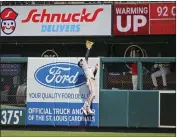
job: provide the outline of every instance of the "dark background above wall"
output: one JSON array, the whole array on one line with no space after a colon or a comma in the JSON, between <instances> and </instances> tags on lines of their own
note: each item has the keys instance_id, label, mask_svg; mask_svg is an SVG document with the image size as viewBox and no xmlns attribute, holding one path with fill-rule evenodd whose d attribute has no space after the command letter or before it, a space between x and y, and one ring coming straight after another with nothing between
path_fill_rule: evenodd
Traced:
<instances>
[{"instance_id":1,"label":"dark background above wall","mask_svg":"<svg viewBox=\"0 0 177 137\"><path fill-rule=\"evenodd\" d=\"M134 45L134 44L139 46L147 52L148 56L152 57L156 57L158 52L160 51L164 57L175 57L176 55L176 40L175 35L156 35L153 35L149 36L127 36L105 37L0 37L0 54L20 54L21 56L28 57L40 57L45 50L52 49L56 51L59 57L75 57L84 56L86 51L85 46L85 42L86 40L90 40L94 42L95 43L90 56L95 57L102 56L111 57L109 56L118 57L123 57L125 51L130 45Z\"/></svg>"}]
</instances>

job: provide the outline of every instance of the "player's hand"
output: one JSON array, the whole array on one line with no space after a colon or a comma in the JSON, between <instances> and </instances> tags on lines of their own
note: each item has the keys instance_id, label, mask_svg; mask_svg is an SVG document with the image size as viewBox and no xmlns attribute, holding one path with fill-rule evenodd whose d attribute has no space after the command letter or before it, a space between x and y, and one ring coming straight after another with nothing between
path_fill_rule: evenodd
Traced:
<instances>
[{"instance_id":1,"label":"player's hand","mask_svg":"<svg viewBox=\"0 0 177 137\"><path fill-rule=\"evenodd\" d=\"M91 49L94 43L90 41L87 40L86 43L86 48Z\"/></svg>"},{"instance_id":2,"label":"player's hand","mask_svg":"<svg viewBox=\"0 0 177 137\"><path fill-rule=\"evenodd\" d=\"M95 69L98 70L98 64L96 64Z\"/></svg>"}]
</instances>

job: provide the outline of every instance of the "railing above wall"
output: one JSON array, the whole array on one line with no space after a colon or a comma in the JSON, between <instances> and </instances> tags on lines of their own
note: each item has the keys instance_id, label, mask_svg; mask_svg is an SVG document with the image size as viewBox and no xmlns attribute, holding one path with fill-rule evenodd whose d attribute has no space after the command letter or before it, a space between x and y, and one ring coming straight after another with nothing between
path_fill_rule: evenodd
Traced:
<instances>
[{"instance_id":1,"label":"railing above wall","mask_svg":"<svg viewBox=\"0 0 177 137\"><path fill-rule=\"evenodd\" d=\"M0 57L0 62L4 62L17 63L24 63L28 61L28 58L26 57Z\"/></svg>"},{"instance_id":2,"label":"railing above wall","mask_svg":"<svg viewBox=\"0 0 177 137\"><path fill-rule=\"evenodd\" d=\"M126 57L101 57L100 59L102 63L111 63L126 62L160 62L164 63L169 62L176 62L176 57L138 57L140 58L136 57L134 58ZM28 61L28 57L0 57L0 62L26 62Z\"/></svg>"},{"instance_id":3,"label":"railing above wall","mask_svg":"<svg viewBox=\"0 0 177 137\"><path fill-rule=\"evenodd\" d=\"M137 57L133 58L127 57L102 57L101 60L101 62L106 63L114 63L118 62L116 63L121 62L163 62L161 63L165 62L163 63L168 62L176 62L176 57Z\"/></svg>"}]
</instances>

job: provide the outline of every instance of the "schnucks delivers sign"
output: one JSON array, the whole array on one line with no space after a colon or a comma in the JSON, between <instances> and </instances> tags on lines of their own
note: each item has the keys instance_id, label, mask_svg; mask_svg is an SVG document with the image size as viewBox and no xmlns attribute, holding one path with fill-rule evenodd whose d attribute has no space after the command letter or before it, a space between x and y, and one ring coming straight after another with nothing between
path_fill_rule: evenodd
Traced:
<instances>
[{"instance_id":1,"label":"schnucks delivers sign","mask_svg":"<svg viewBox=\"0 0 177 137\"><path fill-rule=\"evenodd\" d=\"M176 3L151 3L149 4L116 4L114 5L113 20L114 20L113 29L114 35L137 35L166 34L176 34L175 29L176 31Z\"/></svg>"},{"instance_id":2,"label":"schnucks delivers sign","mask_svg":"<svg viewBox=\"0 0 177 137\"><path fill-rule=\"evenodd\" d=\"M1 36L69 36L104 35L111 35L111 5L59 5L55 6L15 6L7 7L1 6L1 12L0 16L1 20Z\"/></svg>"},{"instance_id":3,"label":"schnucks delivers sign","mask_svg":"<svg viewBox=\"0 0 177 137\"><path fill-rule=\"evenodd\" d=\"M85 77L83 70L77 65L78 61L82 58L71 58L30 58L28 59L27 94L27 114L26 112L27 118L27 125L51 125L74 126L99 126L99 69L95 79L94 90L95 88L95 96L92 103L91 108L94 113L93 115L84 115L81 108L89 96L88 82ZM96 64L100 65L100 58L90 58L88 64L89 62L90 67L94 70Z\"/></svg>"}]
</instances>

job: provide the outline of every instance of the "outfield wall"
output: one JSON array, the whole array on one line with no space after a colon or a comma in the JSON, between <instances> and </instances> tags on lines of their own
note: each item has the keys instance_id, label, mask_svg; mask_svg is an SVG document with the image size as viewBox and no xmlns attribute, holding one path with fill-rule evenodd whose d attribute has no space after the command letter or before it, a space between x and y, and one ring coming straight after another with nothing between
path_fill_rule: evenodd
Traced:
<instances>
[{"instance_id":1,"label":"outfield wall","mask_svg":"<svg viewBox=\"0 0 177 137\"><path fill-rule=\"evenodd\" d=\"M169 91L165 92L157 91L108 91L104 90L100 92L99 118L99 127L134 127L141 128L139 127L158 128L175 128L176 126L175 120L176 118L175 112L176 108L175 104L176 100L176 95L175 91ZM24 108L1 108L1 124L4 125L26 125L26 109ZM172 105L168 109L167 105ZM165 101L165 97L166 98L169 102Z\"/></svg>"},{"instance_id":2,"label":"outfield wall","mask_svg":"<svg viewBox=\"0 0 177 137\"><path fill-rule=\"evenodd\" d=\"M98 106L96 110L97 112L95 116L90 116L91 118L95 117L94 123L92 120L90 124L84 124L82 121L79 126L113 127L135 127L162 128L160 127L167 128L175 128L176 122L175 124L176 116L176 91L172 90L166 90L160 91L154 90L141 90L142 86L142 81L139 85L140 90L117 90L112 89L112 90L102 88L103 77L102 72L103 63L111 61L114 62L129 62L134 61L139 63L138 68L140 76L139 75L141 81L141 70L142 72L141 65L142 61L166 62L168 61L175 62L175 58L146 58L148 59L142 58L115 58L112 60L109 58L101 58L100 67L100 72L98 83L100 80L99 97ZM34 120L33 118L28 116L29 110L23 107L19 108L6 106L1 105L1 125L23 125L27 126L30 120ZM28 62L28 58L1 58L1 62ZM78 126L78 123L72 123L72 125L70 121L65 121L66 125L64 126ZM59 101L57 105L54 99L52 104L53 108L57 108L62 105ZM29 125L35 125L40 126L39 121L34 121ZM72 101L68 99L68 108L70 109L72 106ZM62 122L57 124L53 121L53 126L62 126L63 124ZM33 75L31 70L28 80L34 79ZM36 64L39 65L44 61L44 65L47 59L41 58L41 62ZM43 121L43 125L49 125L47 121ZM37 86L33 86L38 90L35 91L39 91L39 88ZM58 93L58 91L54 88L53 92ZM40 102L36 103L35 107L37 107ZM72 71L68 74L74 74L74 71ZM50 92L52 90L48 89L46 92ZM68 59L70 63L73 59ZM38 70L39 66L33 70ZM47 105L45 105L41 106L47 108ZM67 92L76 92L68 90ZM28 105L28 99L27 102L27 108L29 108ZM47 72L45 71L42 73L44 74ZM86 120L85 123L90 122ZM29 91L27 90L27 96ZM72 115L67 114L71 117ZM39 119L41 120L38 115Z\"/></svg>"}]
</instances>

